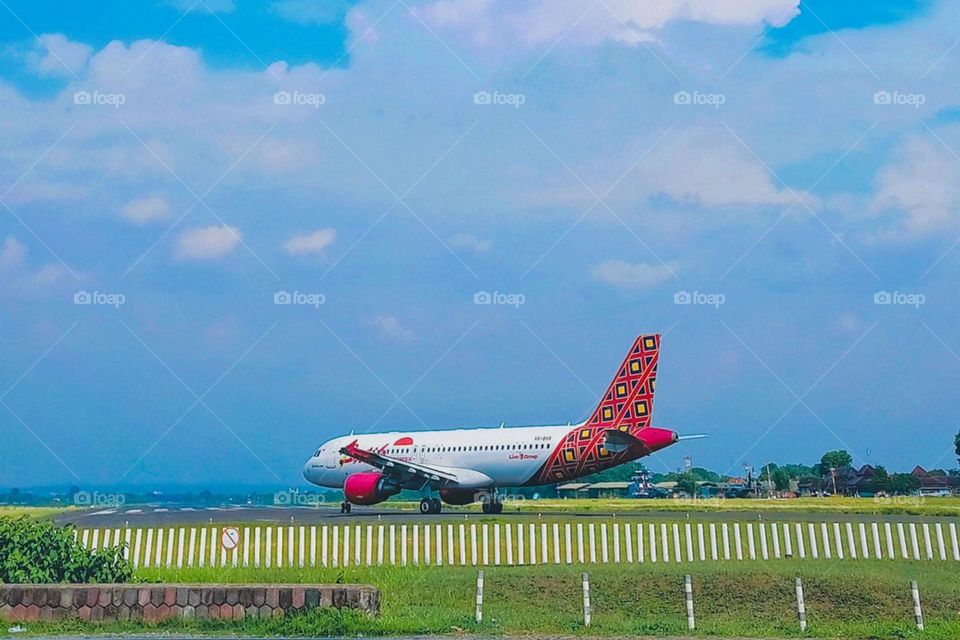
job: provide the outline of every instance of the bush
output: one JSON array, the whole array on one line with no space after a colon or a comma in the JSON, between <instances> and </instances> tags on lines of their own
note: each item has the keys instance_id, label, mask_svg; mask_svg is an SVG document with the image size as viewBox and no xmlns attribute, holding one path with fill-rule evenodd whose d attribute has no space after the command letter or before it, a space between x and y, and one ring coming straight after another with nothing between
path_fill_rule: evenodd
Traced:
<instances>
[{"instance_id":1,"label":"bush","mask_svg":"<svg viewBox=\"0 0 960 640\"><path fill-rule=\"evenodd\" d=\"M132 565L123 558L123 547L116 547L93 552L85 549L74 537L73 529L22 517L17 519L0 517L0 583L109 583L130 581L133 575Z\"/></svg>"}]
</instances>

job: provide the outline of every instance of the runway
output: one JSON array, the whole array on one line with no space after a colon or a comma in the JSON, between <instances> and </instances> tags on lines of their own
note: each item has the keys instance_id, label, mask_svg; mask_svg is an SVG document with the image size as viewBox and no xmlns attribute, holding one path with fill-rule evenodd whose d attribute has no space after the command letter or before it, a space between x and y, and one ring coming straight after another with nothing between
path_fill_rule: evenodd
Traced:
<instances>
[{"instance_id":1,"label":"runway","mask_svg":"<svg viewBox=\"0 0 960 640\"><path fill-rule=\"evenodd\" d=\"M567 511L559 510L538 512L527 508L521 511L506 511L497 515L484 515L479 508L448 510L440 514L422 515L413 507L405 509L386 509L375 507L355 507L351 514L340 514L338 505L325 506L270 506L248 505L200 506L162 506L140 505L101 509L95 508L65 512L53 517L58 524L72 524L86 528L128 526L132 527L241 523L307 524L387 521L392 522L441 522L525 520L562 521L574 518L582 519L669 522L689 520L704 522L737 522L760 521L787 522L952 522L957 520L948 516L916 516L901 514L880 515L870 514L847 514L823 512L792 512L710 511L644 510L621 513L593 511Z\"/></svg>"}]
</instances>

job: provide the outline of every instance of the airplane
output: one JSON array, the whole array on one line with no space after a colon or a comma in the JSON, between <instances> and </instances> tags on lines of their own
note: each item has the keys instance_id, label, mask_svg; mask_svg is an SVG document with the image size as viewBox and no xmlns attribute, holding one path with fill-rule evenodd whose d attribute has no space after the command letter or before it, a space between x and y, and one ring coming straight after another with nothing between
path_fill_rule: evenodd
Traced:
<instances>
[{"instance_id":1,"label":"airplane","mask_svg":"<svg viewBox=\"0 0 960 640\"><path fill-rule=\"evenodd\" d=\"M680 436L672 430L651 426L660 344L660 333L637 336L595 410L581 423L553 426L529 426L379 433L341 436L323 443L306 462L302 472L307 481L326 488L343 489L345 499L340 513L350 513L352 505L375 505L407 489L421 491L420 513L440 513L443 503L460 506L480 502L484 514L501 513L504 507L497 489L565 482L644 457L684 439L703 436Z\"/></svg>"}]
</instances>

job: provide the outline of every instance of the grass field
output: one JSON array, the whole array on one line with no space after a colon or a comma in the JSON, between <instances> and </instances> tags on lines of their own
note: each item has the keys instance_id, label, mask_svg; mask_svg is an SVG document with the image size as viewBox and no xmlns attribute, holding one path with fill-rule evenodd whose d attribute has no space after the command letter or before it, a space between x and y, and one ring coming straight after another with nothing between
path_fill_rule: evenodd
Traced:
<instances>
[{"instance_id":1,"label":"grass field","mask_svg":"<svg viewBox=\"0 0 960 640\"><path fill-rule=\"evenodd\" d=\"M737 637L801 637L795 613L794 578L799 575L804 582L809 624L806 637L883 638L919 637L941 639L960 637L960 585L953 566L930 563L835 562L823 567L802 567L787 561L756 565L611 565L590 567L593 622L589 629L582 626L580 570L566 566L503 567L486 568L484 622L473 622L476 570L466 568L239 569L140 570L140 577L146 581L275 583L342 582L374 584L382 590L382 611L379 617L324 611L287 619L249 620L232 623L216 621L175 621L153 626L115 623L92 626L75 622L30 625L28 633L111 632L145 631L283 635L363 635L432 634L633 636L638 635L687 635L682 587L684 571L693 573L697 629L695 634ZM914 628L908 582L919 580L927 630L919 635Z\"/></svg>"},{"instance_id":2,"label":"grass field","mask_svg":"<svg viewBox=\"0 0 960 640\"><path fill-rule=\"evenodd\" d=\"M25 516L38 518L55 516L73 507L32 507L10 506L0 506L0 517L14 517Z\"/></svg>"},{"instance_id":3,"label":"grass field","mask_svg":"<svg viewBox=\"0 0 960 640\"><path fill-rule=\"evenodd\" d=\"M568 499L510 500L505 503L505 512L525 512L618 513L623 514L656 511L687 512L741 512L764 513L780 512L789 513L866 514L884 515L893 514L939 516L960 516L960 497L903 497L871 498L833 497L785 499L671 499L643 500L626 498L616 499ZM387 501L376 508L401 509L415 511L418 507L416 502ZM444 512L460 511L477 512L476 506L454 507L444 505Z\"/></svg>"}]
</instances>

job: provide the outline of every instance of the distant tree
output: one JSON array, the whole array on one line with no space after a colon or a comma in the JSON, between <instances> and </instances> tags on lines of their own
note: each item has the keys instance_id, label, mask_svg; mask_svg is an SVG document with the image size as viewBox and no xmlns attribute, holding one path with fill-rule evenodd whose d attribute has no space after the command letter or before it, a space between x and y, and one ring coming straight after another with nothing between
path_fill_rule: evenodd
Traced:
<instances>
[{"instance_id":1,"label":"distant tree","mask_svg":"<svg viewBox=\"0 0 960 640\"><path fill-rule=\"evenodd\" d=\"M697 487L696 480L692 473L686 473L681 475L677 481L676 489L679 491L684 493L691 497L695 497L697 492Z\"/></svg>"},{"instance_id":2,"label":"distant tree","mask_svg":"<svg viewBox=\"0 0 960 640\"><path fill-rule=\"evenodd\" d=\"M787 471L783 468L778 468L772 472L772 479L775 486L778 491L785 491L789 489L791 477Z\"/></svg>"},{"instance_id":3,"label":"distant tree","mask_svg":"<svg viewBox=\"0 0 960 640\"><path fill-rule=\"evenodd\" d=\"M852 464L852 457L846 450L835 450L827 452L823 455L818 466L821 477L825 479L824 487L828 489L833 493L844 493L847 482L853 475Z\"/></svg>"},{"instance_id":4,"label":"distant tree","mask_svg":"<svg viewBox=\"0 0 960 640\"><path fill-rule=\"evenodd\" d=\"M890 491L890 477L885 467L881 466L874 467L874 477L868 482L868 489L874 493L881 492L886 492Z\"/></svg>"},{"instance_id":5,"label":"distant tree","mask_svg":"<svg viewBox=\"0 0 960 640\"><path fill-rule=\"evenodd\" d=\"M831 468L837 469L852 466L853 460L851 454L844 450L834 450L826 453L822 456L820 464L821 468L821 475L826 475Z\"/></svg>"},{"instance_id":6,"label":"distant tree","mask_svg":"<svg viewBox=\"0 0 960 640\"><path fill-rule=\"evenodd\" d=\"M893 474L889 476L888 482L889 492L899 495L906 495L910 494L920 487L920 480L911 474Z\"/></svg>"},{"instance_id":7,"label":"distant tree","mask_svg":"<svg viewBox=\"0 0 960 640\"><path fill-rule=\"evenodd\" d=\"M719 482L721 478L718 473L699 467L692 467L691 472L696 478L698 480L706 482Z\"/></svg>"},{"instance_id":8,"label":"distant tree","mask_svg":"<svg viewBox=\"0 0 960 640\"><path fill-rule=\"evenodd\" d=\"M947 476L946 470L941 469L933 469L929 471L928 470L927 475L933 477L943 477Z\"/></svg>"},{"instance_id":9,"label":"distant tree","mask_svg":"<svg viewBox=\"0 0 960 640\"><path fill-rule=\"evenodd\" d=\"M797 479L815 474L813 467L801 464L786 464L780 466L788 474L791 479Z\"/></svg>"},{"instance_id":10,"label":"distant tree","mask_svg":"<svg viewBox=\"0 0 960 640\"><path fill-rule=\"evenodd\" d=\"M960 464L960 432L959 430L954 439L955 453L959 466Z\"/></svg>"}]
</instances>

